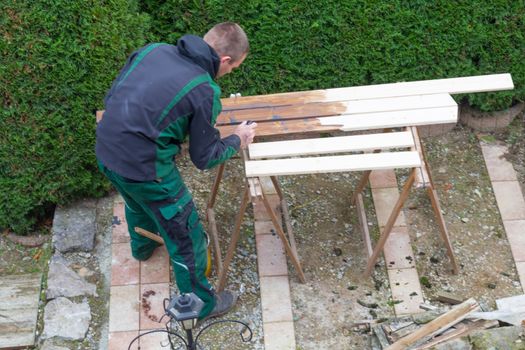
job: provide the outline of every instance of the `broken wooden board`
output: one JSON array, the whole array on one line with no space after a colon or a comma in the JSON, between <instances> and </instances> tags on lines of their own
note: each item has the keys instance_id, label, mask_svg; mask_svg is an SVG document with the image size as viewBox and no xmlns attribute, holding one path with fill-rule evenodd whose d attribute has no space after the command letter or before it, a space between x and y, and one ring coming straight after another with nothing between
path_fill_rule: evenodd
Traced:
<instances>
[{"instance_id":1,"label":"broken wooden board","mask_svg":"<svg viewBox=\"0 0 525 350\"><path fill-rule=\"evenodd\" d=\"M35 345L35 334L37 322L38 309L41 286L42 273L33 273L35 274L14 275L4 276L0 277L0 349L19 349Z\"/></svg>"},{"instance_id":2,"label":"broken wooden board","mask_svg":"<svg viewBox=\"0 0 525 350\"><path fill-rule=\"evenodd\" d=\"M441 301L439 302L446 303L452 305L457 305L462 303L465 299L461 297L445 291L439 291L437 294L436 300Z\"/></svg>"},{"instance_id":3,"label":"broken wooden board","mask_svg":"<svg viewBox=\"0 0 525 350\"><path fill-rule=\"evenodd\" d=\"M432 348L438 344L446 342L457 339L457 338L464 337L475 331L497 327L499 323L496 321L478 320L468 323L464 320L453 328L451 328L436 337L414 349L417 350L423 350Z\"/></svg>"},{"instance_id":4,"label":"broken wooden board","mask_svg":"<svg viewBox=\"0 0 525 350\"><path fill-rule=\"evenodd\" d=\"M388 347L387 350L398 350L405 349L419 340L423 340L425 341L444 331L463 320L469 313L480 308L478 304L472 297L463 303L457 306L451 310L426 324L414 332L400 339Z\"/></svg>"}]
</instances>

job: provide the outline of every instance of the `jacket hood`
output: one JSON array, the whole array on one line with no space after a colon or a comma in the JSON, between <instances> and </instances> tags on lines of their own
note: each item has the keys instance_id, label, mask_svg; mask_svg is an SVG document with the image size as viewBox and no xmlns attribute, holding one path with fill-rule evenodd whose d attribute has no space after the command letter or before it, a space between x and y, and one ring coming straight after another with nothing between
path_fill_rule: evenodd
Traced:
<instances>
[{"instance_id":1,"label":"jacket hood","mask_svg":"<svg viewBox=\"0 0 525 350\"><path fill-rule=\"evenodd\" d=\"M194 35L185 35L178 40L177 45L179 52L193 61L209 73L212 78L215 78L219 69L220 59L216 51L201 38Z\"/></svg>"}]
</instances>

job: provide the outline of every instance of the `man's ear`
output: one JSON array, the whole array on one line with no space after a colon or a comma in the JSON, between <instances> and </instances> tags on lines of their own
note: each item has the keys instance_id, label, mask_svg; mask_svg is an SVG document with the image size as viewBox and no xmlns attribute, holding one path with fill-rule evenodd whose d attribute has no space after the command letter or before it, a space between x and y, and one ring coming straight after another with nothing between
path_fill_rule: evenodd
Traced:
<instances>
[{"instance_id":1,"label":"man's ear","mask_svg":"<svg viewBox=\"0 0 525 350\"><path fill-rule=\"evenodd\" d=\"M220 59L220 63L222 64L227 63L231 63L232 59L231 56L221 56Z\"/></svg>"}]
</instances>

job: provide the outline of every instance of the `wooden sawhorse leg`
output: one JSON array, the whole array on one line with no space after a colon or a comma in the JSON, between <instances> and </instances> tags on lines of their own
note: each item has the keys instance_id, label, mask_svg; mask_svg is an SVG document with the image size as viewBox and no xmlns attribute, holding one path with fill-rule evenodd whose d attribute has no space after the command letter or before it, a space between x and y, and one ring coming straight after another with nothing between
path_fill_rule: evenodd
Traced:
<instances>
[{"instance_id":1,"label":"wooden sawhorse leg","mask_svg":"<svg viewBox=\"0 0 525 350\"><path fill-rule=\"evenodd\" d=\"M213 184L210 198L207 204L207 218L208 222L209 234L211 241L213 249L214 260L214 264L218 277L221 273L222 269L222 256L219 242L214 210L214 207L218 191L219 186L224 172L225 163L220 164Z\"/></svg>"},{"instance_id":2,"label":"wooden sawhorse leg","mask_svg":"<svg viewBox=\"0 0 525 350\"><path fill-rule=\"evenodd\" d=\"M433 186L429 186L427 189L428 196L430 197L431 203L438 223L440 234L444 242L445 246L447 250L447 255L448 255L452 265L452 270L454 274L458 274L459 270L450 239L448 233L441 210L437 194Z\"/></svg>"},{"instance_id":3,"label":"wooden sawhorse leg","mask_svg":"<svg viewBox=\"0 0 525 350\"><path fill-rule=\"evenodd\" d=\"M372 254L368 259L367 265L363 276L369 277L380 253L382 252L385 244L398 217L400 212L403 207L410 192L410 190L415 180L416 168L413 168L410 173L409 177L403 186L401 193L393 208L388 220L381 234L378 242L374 248Z\"/></svg>"},{"instance_id":4,"label":"wooden sawhorse leg","mask_svg":"<svg viewBox=\"0 0 525 350\"><path fill-rule=\"evenodd\" d=\"M258 179L249 179L246 184L241 202L241 205L236 220L230 243L219 276L217 287L218 292L223 291L226 283L228 270L234 255L240 235L240 229L247 206L251 191L252 197L261 199L283 244L287 253L298 273L301 282L305 283L305 276L299 261L294 237L293 236L291 224L289 222L289 216L287 210L287 205L282 193L282 191L275 177L272 177L272 181L280 198L281 208L286 221L289 239L287 239L275 212L264 193L260 188L260 184ZM252 181L251 187L258 187L250 190L250 181Z\"/></svg>"},{"instance_id":5,"label":"wooden sawhorse leg","mask_svg":"<svg viewBox=\"0 0 525 350\"><path fill-rule=\"evenodd\" d=\"M298 260L298 254L294 235L289 214L288 203L287 203L280 185L276 176L271 176L270 178L277 193L280 201L280 205L285 224L292 253L294 257ZM306 281L302 281L303 283Z\"/></svg>"},{"instance_id":6,"label":"wooden sawhorse leg","mask_svg":"<svg viewBox=\"0 0 525 350\"><path fill-rule=\"evenodd\" d=\"M302 267L299 261L296 245L287 209L287 204L285 200L281 189L276 178L275 177L271 177L272 182L280 199L281 210L282 210L285 217L289 238L288 239L277 217L277 215L271 206L263 190L258 196L262 199L262 200L266 210L270 217L277 234L278 234L285 248L285 250L296 270L302 283L305 283L306 281Z\"/></svg>"},{"instance_id":7,"label":"wooden sawhorse leg","mask_svg":"<svg viewBox=\"0 0 525 350\"><path fill-rule=\"evenodd\" d=\"M225 286L227 275L231 261L235 252L236 247L240 236L240 229L247 206L249 197L249 188L247 183L243 192L243 196L241 202L240 208L236 218L234 229L232 234L231 239L226 256L219 274L219 278L217 286L217 291L219 292L223 290Z\"/></svg>"},{"instance_id":8,"label":"wooden sawhorse leg","mask_svg":"<svg viewBox=\"0 0 525 350\"><path fill-rule=\"evenodd\" d=\"M432 177L424 149L421 143L418 132L417 127L410 127L411 131L414 136L416 147L424 164L424 169L422 169L426 174L422 178L426 178L427 184L425 184L427 193L430 199L439 228L439 232L447 250L447 254L449 257L452 267L452 272L455 274L459 273L459 269L453 250L449 235L446 227L444 218L442 214L440 205L436 190L435 189Z\"/></svg>"}]
</instances>

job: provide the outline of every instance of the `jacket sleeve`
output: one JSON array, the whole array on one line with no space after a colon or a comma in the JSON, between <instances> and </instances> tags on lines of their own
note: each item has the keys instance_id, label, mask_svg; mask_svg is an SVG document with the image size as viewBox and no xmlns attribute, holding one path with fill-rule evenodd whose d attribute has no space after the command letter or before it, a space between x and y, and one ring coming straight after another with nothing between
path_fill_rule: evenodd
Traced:
<instances>
[{"instance_id":1,"label":"jacket sleeve","mask_svg":"<svg viewBox=\"0 0 525 350\"><path fill-rule=\"evenodd\" d=\"M194 113L189 126L189 151L191 159L195 166L201 170L211 168L222 163L232 157L240 149L240 139L236 134L220 139L220 133L214 126L215 121L222 108L219 97L215 91L207 94L194 109ZM212 89L208 85L206 89Z\"/></svg>"}]
</instances>

